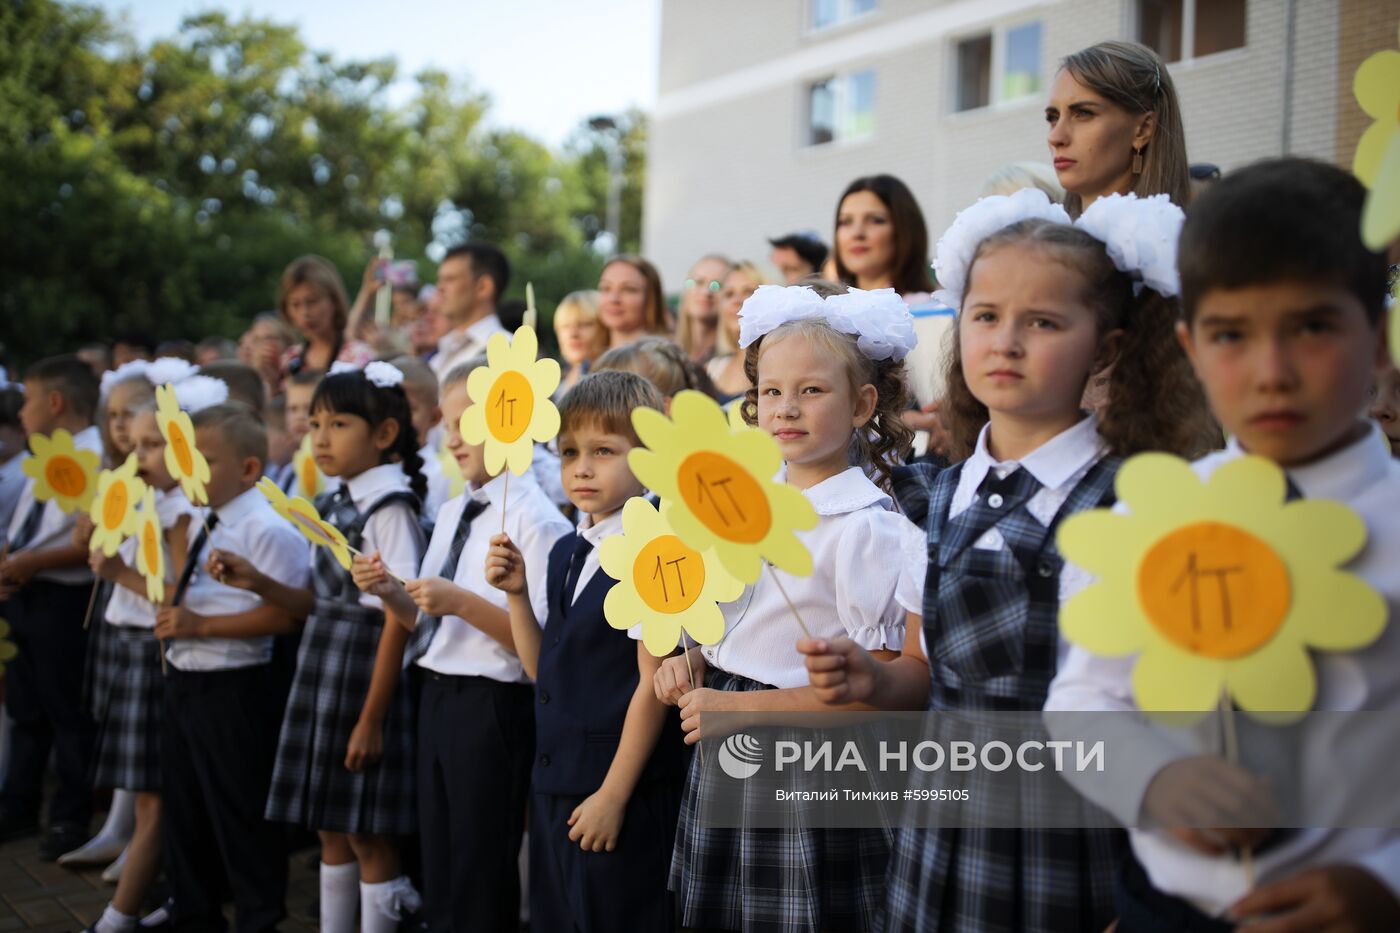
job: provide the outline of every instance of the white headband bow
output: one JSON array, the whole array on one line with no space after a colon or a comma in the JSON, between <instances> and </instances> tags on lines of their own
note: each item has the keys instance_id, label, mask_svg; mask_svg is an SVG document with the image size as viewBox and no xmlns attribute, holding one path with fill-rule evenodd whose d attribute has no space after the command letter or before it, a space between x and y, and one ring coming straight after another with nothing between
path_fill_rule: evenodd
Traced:
<instances>
[{"instance_id":1,"label":"white headband bow","mask_svg":"<svg viewBox=\"0 0 1400 933\"><path fill-rule=\"evenodd\" d=\"M744 303L739 313L740 323L739 348L744 349L783 324L794 321L814 319L824 320L832 329L856 337L859 350L872 361L890 360L902 361L917 342L912 317L905 302L892 288L865 290L851 288L845 293L823 298L808 286L789 286L765 285L759 287Z\"/></svg>"},{"instance_id":2,"label":"white headband bow","mask_svg":"<svg viewBox=\"0 0 1400 933\"><path fill-rule=\"evenodd\" d=\"M1078 227L1104 244L1108 255L1117 269L1136 278L1135 292L1145 285L1167 298L1178 294L1181 289L1177 269L1177 244L1185 213L1164 194L1140 198L1134 194L1099 197L1076 221L1071 221L1066 211L1038 189L1027 188L1008 196L987 196L960 212L938 242L934 266L940 288L934 297L953 308L960 308L967 284L967 274L977 247L989 236L1016 223L1033 218Z\"/></svg>"}]
</instances>

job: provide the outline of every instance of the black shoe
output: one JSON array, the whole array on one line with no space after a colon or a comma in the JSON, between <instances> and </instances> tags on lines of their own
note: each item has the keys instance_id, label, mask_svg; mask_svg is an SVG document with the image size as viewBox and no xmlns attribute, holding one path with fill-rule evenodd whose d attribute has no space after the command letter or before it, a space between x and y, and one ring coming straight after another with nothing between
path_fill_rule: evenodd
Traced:
<instances>
[{"instance_id":1,"label":"black shoe","mask_svg":"<svg viewBox=\"0 0 1400 933\"><path fill-rule=\"evenodd\" d=\"M47 862L56 861L61 855L79 848L88 840L89 834L86 827L80 824L65 824L53 825L46 836L40 844L38 852L40 859Z\"/></svg>"},{"instance_id":2,"label":"black shoe","mask_svg":"<svg viewBox=\"0 0 1400 933\"><path fill-rule=\"evenodd\" d=\"M36 817L11 811L0 812L0 842L8 841L37 834L39 830L39 825Z\"/></svg>"}]
</instances>

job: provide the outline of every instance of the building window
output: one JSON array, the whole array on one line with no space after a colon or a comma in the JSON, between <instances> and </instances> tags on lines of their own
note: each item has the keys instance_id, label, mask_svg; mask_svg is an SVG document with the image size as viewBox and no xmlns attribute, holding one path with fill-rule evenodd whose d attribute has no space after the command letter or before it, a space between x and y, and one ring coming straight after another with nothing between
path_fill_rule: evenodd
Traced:
<instances>
[{"instance_id":1,"label":"building window","mask_svg":"<svg viewBox=\"0 0 1400 933\"><path fill-rule=\"evenodd\" d=\"M1155 50L1165 62L1174 62L1191 59L1245 46L1247 0L1138 0L1137 7L1140 41Z\"/></svg>"},{"instance_id":2,"label":"building window","mask_svg":"<svg viewBox=\"0 0 1400 933\"><path fill-rule=\"evenodd\" d=\"M955 60L955 84L954 109L960 112L1036 95L1042 88L1042 23L1037 20L966 38L957 42Z\"/></svg>"},{"instance_id":3,"label":"building window","mask_svg":"<svg viewBox=\"0 0 1400 933\"><path fill-rule=\"evenodd\" d=\"M809 0L809 28L813 31L821 30L853 20L872 12L877 8L878 0Z\"/></svg>"},{"instance_id":4,"label":"building window","mask_svg":"<svg viewBox=\"0 0 1400 933\"><path fill-rule=\"evenodd\" d=\"M808 145L819 145L840 140L858 139L873 134L875 119L875 72L868 69L846 75L828 78L811 84L808 91Z\"/></svg>"}]
</instances>

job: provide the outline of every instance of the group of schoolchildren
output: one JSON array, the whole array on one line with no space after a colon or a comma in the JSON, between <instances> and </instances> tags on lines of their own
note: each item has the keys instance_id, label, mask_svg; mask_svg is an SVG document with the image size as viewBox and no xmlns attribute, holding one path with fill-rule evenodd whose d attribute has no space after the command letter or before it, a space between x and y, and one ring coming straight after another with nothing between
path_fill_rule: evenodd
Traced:
<instances>
[{"instance_id":1,"label":"group of schoolchildren","mask_svg":"<svg viewBox=\"0 0 1400 933\"><path fill-rule=\"evenodd\" d=\"M95 785L137 792L137 827L122 884L96 929L134 930L142 895L162 865L171 883L175 927L222 929L229 895L238 930L272 929L285 914L285 822L319 834L321 929L388 930L415 914L432 930L518 930L521 849L527 828L529 924L538 931L731 930L1168 931L1400 930L1400 831L1307 828L1257 852L1251 888L1237 850L1259 841L1242 830L1094 829L715 827L700 818L719 779L689 747L715 734L711 713L832 709L1006 711L1133 709L1130 660L1095 658L1059 636L1057 609L1085 581L1059 556L1054 534L1068 515L1111 505L1122 458L1149 449L1196 457L1201 476L1248 452L1277 462L1301 496L1340 500L1365 519L1370 541L1350 569L1381 593L1393 620L1400 598L1400 469L1366 409L1385 350L1386 260L1360 244L1361 185L1337 168L1285 159L1236 171L1191 205L1167 276L1114 241L1161 219L1160 205L1115 203L1117 223L1096 222L1093 204L1073 223L1031 198L987 199L960 215L938 273L959 311L945 410L958 463L906 463L907 354L914 340L901 302L825 284L760 290L745 306L741 336L754 388L736 404L782 451L781 480L801 490L820 520L800 537L815 566L809 578L767 571L725 610L724 638L659 659L605 621L600 542L620 532L622 504L647 492L628 467L636 408L668 409L669 397L635 372L590 372L559 398L558 475L573 521L533 476L490 476L481 450L457 432L475 360L446 372L429 403L466 487L430 510L421 448L430 424L401 370L382 362L307 382L305 405L316 463L329 481L317 507L358 553L348 571L279 516L259 489L269 442L259 417L238 402L188 406L209 473L207 510L191 507L167 471L149 378L124 380L106 394L131 416L109 432L111 464L134 450L166 531L169 596L152 605L127 547L110 559L74 543L59 509L21 497L0 574L20 655L9 667L6 704L14 725L4 808L34 808L51 746L61 775L49 820L86 822L93 776L77 770L93 737L80 709L83 672L45 659L71 657L91 583L84 564L115 586L105 610L109 653L120 660L98 692ZM55 357L26 372L23 426L32 434L67 428L80 448L99 450L96 383L84 363ZM1317 663L1319 709L1400 709L1400 635L1393 624L1370 647ZM1098 802L1133 827L1167 812L1152 772ZM277 638L301 632L289 688L278 678ZM1107 388L1086 412L1085 385L1101 377ZM1156 766L1193 768L1188 755Z\"/></svg>"}]
</instances>

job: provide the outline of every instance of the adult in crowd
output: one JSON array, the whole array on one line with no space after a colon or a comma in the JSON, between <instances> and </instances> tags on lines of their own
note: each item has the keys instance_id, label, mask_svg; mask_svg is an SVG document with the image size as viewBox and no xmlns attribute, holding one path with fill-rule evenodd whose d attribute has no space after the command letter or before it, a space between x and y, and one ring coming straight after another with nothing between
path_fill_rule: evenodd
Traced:
<instances>
[{"instance_id":1,"label":"adult in crowd","mask_svg":"<svg viewBox=\"0 0 1400 933\"><path fill-rule=\"evenodd\" d=\"M720 330L718 344L720 354L708 363L706 369L722 402L726 403L743 395L750 386L744 365L746 355L738 350L739 328L739 313L745 300L755 292L760 285L771 284L761 270L750 261L739 261L726 277L721 292Z\"/></svg>"},{"instance_id":2,"label":"adult in crowd","mask_svg":"<svg viewBox=\"0 0 1400 933\"><path fill-rule=\"evenodd\" d=\"M483 353L491 335L505 331L497 314L497 305L509 284L511 272L509 261L500 249L488 243L466 243L452 248L446 254L438 270L436 298L448 330L439 340L437 352L428 362L439 379L457 365Z\"/></svg>"},{"instance_id":3,"label":"adult in crowd","mask_svg":"<svg viewBox=\"0 0 1400 933\"><path fill-rule=\"evenodd\" d=\"M592 290L580 290L569 293L556 307L553 318L553 325L565 367L557 393L560 397L582 377L607 347L609 336L599 320L599 294Z\"/></svg>"},{"instance_id":4,"label":"adult in crowd","mask_svg":"<svg viewBox=\"0 0 1400 933\"><path fill-rule=\"evenodd\" d=\"M1057 177L1067 192L1064 204L1071 216L1077 218L1096 198L1115 193L1147 196L1166 193L1175 204L1186 206L1190 197L1189 170L1178 98L1169 71L1153 50L1134 42L1115 40L1102 42L1067 56L1058 70L1045 111L1049 144Z\"/></svg>"},{"instance_id":5,"label":"adult in crowd","mask_svg":"<svg viewBox=\"0 0 1400 933\"><path fill-rule=\"evenodd\" d=\"M281 360L294 341L294 335L280 315L274 311L265 311L257 314L249 328L239 338L237 359L255 370L263 380L269 399L281 393L282 374Z\"/></svg>"},{"instance_id":6,"label":"adult in crowd","mask_svg":"<svg viewBox=\"0 0 1400 933\"><path fill-rule=\"evenodd\" d=\"M283 374L296 373L304 368L326 370L335 362L342 361L361 366L374 359L370 348L361 341L346 338L348 307L345 287L338 271L328 260L316 255L306 255L295 260L286 268L279 283L278 308L283 319L301 335L302 343L289 347L283 356L281 368Z\"/></svg>"},{"instance_id":7,"label":"adult in crowd","mask_svg":"<svg viewBox=\"0 0 1400 933\"><path fill-rule=\"evenodd\" d=\"M899 179L889 175L875 175L856 179L847 188L838 202L835 223L835 260L837 277L844 284L866 290L891 287L912 304L926 299L933 288L929 270L927 227L922 212L910 189Z\"/></svg>"},{"instance_id":8,"label":"adult in crowd","mask_svg":"<svg viewBox=\"0 0 1400 933\"><path fill-rule=\"evenodd\" d=\"M770 261L779 272L785 285L795 285L806 277L820 272L828 257L829 250L814 231L806 231L768 240L771 246Z\"/></svg>"},{"instance_id":9,"label":"adult in crowd","mask_svg":"<svg viewBox=\"0 0 1400 933\"><path fill-rule=\"evenodd\" d=\"M211 336L202 339L195 344L195 364L201 366L219 360L228 360L237 359L238 353L238 347L236 343L228 338L221 336Z\"/></svg>"},{"instance_id":10,"label":"adult in crowd","mask_svg":"<svg viewBox=\"0 0 1400 933\"><path fill-rule=\"evenodd\" d=\"M660 276L655 267L647 260L637 256L621 255L610 260L603 268L598 285L599 301L599 318L608 332L610 347L622 346L648 335L669 336L670 323Z\"/></svg>"},{"instance_id":11,"label":"adult in crowd","mask_svg":"<svg viewBox=\"0 0 1400 933\"><path fill-rule=\"evenodd\" d=\"M117 368L127 363L138 359L149 360L153 358L155 349L155 339L148 334L140 332L118 333L113 340L110 364L112 368Z\"/></svg>"},{"instance_id":12,"label":"adult in crowd","mask_svg":"<svg viewBox=\"0 0 1400 933\"><path fill-rule=\"evenodd\" d=\"M714 355L719 327L719 295L724 279L732 267L730 260L717 254L709 254L700 258L691 268L680 295L676 341L693 361L703 364Z\"/></svg>"}]
</instances>

